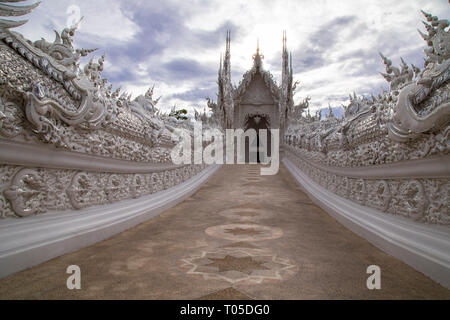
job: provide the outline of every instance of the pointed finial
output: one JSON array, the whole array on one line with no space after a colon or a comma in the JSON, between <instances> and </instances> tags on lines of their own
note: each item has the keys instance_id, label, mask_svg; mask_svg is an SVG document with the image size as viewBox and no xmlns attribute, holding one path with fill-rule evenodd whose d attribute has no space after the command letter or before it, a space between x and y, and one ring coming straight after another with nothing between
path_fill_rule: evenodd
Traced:
<instances>
[{"instance_id":1,"label":"pointed finial","mask_svg":"<svg viewBox=\"0 0 450 320\"><path fill-rule=\"evenodd\" d=\"M264 55L261 55L260 53L259 38L257 38L257 48L256 52L253 56L254 62L255 60L255 65L260 66L261 64L261 60L264 59Z\"/></svg>"},{"instance_id":2,"label":"pointed finial","mask_svg":"<svg viewBox=\"0 0 450 320\"><path fill-rule=\"evenodd\" d=\"M284 47L287 52L287 33L285 29L284 34Z\"/></svg>"}]
</instances>

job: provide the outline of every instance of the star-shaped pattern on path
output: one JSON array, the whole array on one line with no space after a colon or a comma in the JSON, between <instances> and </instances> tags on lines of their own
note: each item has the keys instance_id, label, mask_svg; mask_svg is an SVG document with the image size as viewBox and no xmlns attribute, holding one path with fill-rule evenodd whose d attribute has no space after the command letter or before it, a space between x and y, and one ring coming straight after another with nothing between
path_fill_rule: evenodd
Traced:
<instances>
[{"instance_id":1,"label":"star-shaped pattern on path","mask_svg":"<svg viewBox=\"0 0 450 320\"><path fill-rule=\"evenodd\" d=\"M237 227L239 228L230 229L226 229L225 231L226 233L230 233L236 236L237 235L250 235L250 236L262 234L264 232L260 230L256 230L252 228L241 228Z\"/></svg>"},{"instance_id":2,"label":"star-shaped pattern on path","mask_svg":"<svg viewBox=\"0 0 450 320\"><path fill-rule=\"evenodd\" d=\"M226 254L225 258L208 258L214 262L204 265L211 267L217 267L220 272L233 270L248 274L255 270L270 270L262 265L266 261L257 261L253 259L253 258L249 256L245 257L234 257Z\"/></svg>"},{"instance_id":3,"label":"star-shaped pattern on path","mask_svg":"<svg viewBox=\"0 0 450 320\"><path fill-rule=\"evenodd\" d=\"M283 259L265 250L258 250L242 248L222 248L203 251L199 254L181 260L181 268L187 268L187 274L192 275L200 275L206 280L223 280L233 284L241 281L253 283L260 283L264 280L283 280L296 272L298 268L288 259Z\"/></svg>"}]
</instances>

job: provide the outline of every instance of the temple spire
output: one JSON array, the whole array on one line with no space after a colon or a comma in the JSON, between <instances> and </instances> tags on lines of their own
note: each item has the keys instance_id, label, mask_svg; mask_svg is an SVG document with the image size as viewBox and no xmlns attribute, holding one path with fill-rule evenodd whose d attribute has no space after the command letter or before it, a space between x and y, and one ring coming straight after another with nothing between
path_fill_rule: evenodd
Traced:
<instances>
[{"instance_id":1,"label":"temple spire","mask_svg":"<svg viewBox=\"0 0 450 320\"><path fill-rule=\"evenodd\" d=\"M290 73L292 76L293 70L292 55L292 50L290 53Z\"/></svg>"},{"instance_id":2,"label":"temple spire","mask_svg":"<svg viewBox=\"0 0 450 320\"><path fill-rule=\"evenodd\" d=\"M288 78L289 78L290 70L292 67L292 58L290 61L290 56L287 49L287 34L285 29L283 32L283 36L282 43L283 41L282 56L282 85L285 85Z\"/></svg>"},{"instance_id":3,"label":"temple spire","mask_svg":"<svg viewBox=\"0 0 450 320\"><path fill-rule=\"evenodd\" d=\"M225 54L223 58L223 72L225 75L225 77L230 77L231 70L230 67L230 61L231 53L230 55L231 43L231 31L229 30L227 30L226 41L226 49Z\"/></svg>"},{"instance_id":4,"label":"temple spire","mask_svg":"<svg viewBox=\"0 0 450 320\"><path fill-rule=\"evenodd\" d=\"M260 68L262 64L262 60L264 59L264 55L260 54L260 52L259 37L257 40L257 47L256 54L253 55L254 62L254 66L257 68Z\"/></svg>"}]
</instances>

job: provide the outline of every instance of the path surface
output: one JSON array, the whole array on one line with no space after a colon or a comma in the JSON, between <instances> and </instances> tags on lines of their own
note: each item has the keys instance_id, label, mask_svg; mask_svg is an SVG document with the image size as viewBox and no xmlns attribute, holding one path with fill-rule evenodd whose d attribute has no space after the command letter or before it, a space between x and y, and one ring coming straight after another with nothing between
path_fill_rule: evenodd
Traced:
<instances>
[{"instance_id":1,"label":"path surface","mask_svg":"<svg viewBox=\"0 0 450 320\"><path fill-rule=\"evenodd\" d=\"M300 190L286 169L282 167L278 175L261 177L257 166L224 166L195 195L156 218L100 243L42 264L36 267L0 280L0 299L222 299L421 299L425 298L450 299L449 291L403 263L386 254L345 228L317 206ZM74 264L80 266L82 289L71 291L66 288L66 267ZM368 290L366 286L368 265L378 265L381 269L381 290Z\"/></svg>"}]
</instances>

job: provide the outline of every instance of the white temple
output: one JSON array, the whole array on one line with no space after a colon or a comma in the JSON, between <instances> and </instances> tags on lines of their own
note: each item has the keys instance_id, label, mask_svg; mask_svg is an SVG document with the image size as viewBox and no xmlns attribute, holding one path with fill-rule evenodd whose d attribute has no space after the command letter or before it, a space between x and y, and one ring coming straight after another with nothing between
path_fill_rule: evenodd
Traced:
<instances>
[{"instance_id":1,"label":"white temple","mask_svg":"<svg viewBox=\"0 0 450 320\"><path fill-rule=\"evenodd\" d=\"M72 40L77 27L63 29L52 43L42 39L32 43L13 29L27 21L9 20L8 16L20 16L29 13L39 5L20 6L1 0L0 44L0 278L10 276L49 260L105 240L152 218L181 203L201 188L216 188L205 183L221 170L232 170L221 165L191 164L175 165L171 159L171 151L176 144L171 133L180 128L193 132L193 123L160 114L153 87L147 93L132 100L128 94L113 90L107 79L102 78L105 56L81 69L78 63L80 57L88 55L95 50L74 48ZM279 85L263 66L263 57L258 44L251 69L245 73L237 88L231 83L231 34L227 33L225 53L220 63L217 101L207 101L213 116L196 115L206 128L227 129L280 129L280 155L283 166L313 202L343 225L385 252L415 269L446 288L450 288L450 101L450 39L448 21L424 12L427 32L421 34L427 45L424 70L404 63L399 68L381 54L387 72L383 75L390 84L390 91L371 99L351 94L344 118L310 116L308 99L295 106L292 58L288 53L286 33L283 33L282 78ZM260 148L271 150L271 139L262 142L258 134L256 143L259 161L273 156L270 152L260 159ZM194 256L183 260L193 275L198 266ZM282 233L261 227L260 235L276 238ZM224 230L207 228L207 235L223 235ZM246 195L229 193L230 204ZM250 185L247 199L251 204L256 188ZM287 261L279 270L295 270ZM281 279L283 273L277 271L271 279ZM265 280L263 276L251 278L254 283ZM269 192L262 197L271 198Z\"/></svg>"}]
</instances>

